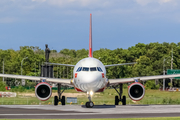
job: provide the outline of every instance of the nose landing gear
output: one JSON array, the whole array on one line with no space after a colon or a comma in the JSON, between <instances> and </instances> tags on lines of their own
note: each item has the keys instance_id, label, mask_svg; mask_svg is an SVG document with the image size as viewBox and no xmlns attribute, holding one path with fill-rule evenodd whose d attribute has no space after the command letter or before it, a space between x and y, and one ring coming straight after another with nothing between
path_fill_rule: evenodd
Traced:
<instances>
[{"instance_id":1,"label":"nose landing gear","mask_svg":"<svg viewBox=\"0 0 180 120\"><path fill-rule=\"evenodd\" d=\"M94 104L91 100L90 102L86 102L86 106L87 108L91 108L95 105Z\"/></svg>"},{"instance_id":2,"label":"nose landing gear","mask_svg":"<svg viewBox=\"0 0 180 120\"><path fill-rule=\"evenodd\" d=\"M91 95L89 93L88 96L89 102L86 102L85 106L88 108L92 108L94 105L94 104L91 100Z\"/></svg>"}]
</instances>

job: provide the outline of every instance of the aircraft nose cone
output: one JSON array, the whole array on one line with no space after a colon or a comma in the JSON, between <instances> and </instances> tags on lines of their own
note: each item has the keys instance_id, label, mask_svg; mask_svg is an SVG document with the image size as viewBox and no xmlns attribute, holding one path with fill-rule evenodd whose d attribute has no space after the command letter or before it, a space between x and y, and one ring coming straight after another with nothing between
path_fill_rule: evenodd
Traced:
<instances>
[{"instance_id":1,"label":"aircraft nose cone","mask_svg":"<svg viewBox=\"0 0 180 120\"><path fill-rule=\"evenodd\" d=\"M97 73L85 73L87 74L82 74L84 75L80 76L80 81L83 83L91 83L97 81L101 79L101 75Z\"/></svg>"}]
</instances>

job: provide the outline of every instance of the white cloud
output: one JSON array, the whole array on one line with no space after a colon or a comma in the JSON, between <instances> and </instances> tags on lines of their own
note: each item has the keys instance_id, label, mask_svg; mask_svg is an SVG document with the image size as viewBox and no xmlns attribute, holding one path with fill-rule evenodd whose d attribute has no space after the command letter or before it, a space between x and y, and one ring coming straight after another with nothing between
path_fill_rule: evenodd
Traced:
<instances>
[{"instance_id":1,"label":"white cloud","mask_svg":"<svg viewBox=\"0 0 180 120\"><path fill-rule=\"evenodd\" d=\"M1 22L13 21L13 17L19 18L17 19L20 20L29 20L35 17L37 21L45 20L54 19L53 17L57 18L62 15L80 15L92 13L96 15L98 15L102 16L106 14L107 15L114 18L119 17L119 19L123 19L128 21L132 21L135 19L139 20L144 19L148 20L151 19L169 19L173 20L178 19L179 21L178 17L172 17L172 12L174 16L179 16L180 12L180 0L0 0L0 16L5 18L1 19ZM5 17L7 16L6 13L10 17ZM47 17L50 16L52 17Z\"/></svg>"},{"instance_id":2,"label":"white cloud","mask_svg":"<svg viewBox=\"0 0 180 120\"><path fill-rule=\"evenodd\" d=\"M147 5L151 3L157 3L161 5L165 3L178 3L178 1L176 0L135 0L137 3L143 6Z\"/></svg>"},{"instance_id":3,"label":"white cloud","mask_svg":"<svg viewBox=\"0 0 180 120\"><path fill-rule=\"evenodd\" d=\"M47 0L31 0L34 2L45 2Z\"/></svg>"},{"instance_id":4,"label":"white cloud","mask_svg":"<svg viewBox=\"0 0 180 120\"><path fill-rule=\"evenodd\" d=\"M144 6L152 2L152 0L135 0L137 3L143 6Z\"/></svg>"},{"instance_id":5,"label":"white cloud","mask_svg":"<svg viewBox=\"0 0 180 120\"><path fill-rule=\"evenodd\" d=\"M18 18L8 17L3 17L5 18L0 18L0 23L12 23L18 20L16 19Z\"/></svg>"},{"instance_id":6,"label":"white cloud","mask_svg":"<svg viewBox=\"0 0 180 120\"><path fill-rule=\"evenodd\" d=\"M159 3L163 3L172 2L172 0L159 0Z\"/></svg>"},{"instance_id":7,"label":"white cloud","mask_svg":"<svg viewBox=\"0 0 180 120\"><path fill-rule=\"evenodd\" d=\"M49 5L53 5L58 6L63 8L67 7L71 7L75 8L84 7L92 8L101 7L106 7L110 5L112 5L110 4L114 2L112 2L108 0L32 0L37 2L39 1L48 3Z\"/></svg>"}]
</instances>

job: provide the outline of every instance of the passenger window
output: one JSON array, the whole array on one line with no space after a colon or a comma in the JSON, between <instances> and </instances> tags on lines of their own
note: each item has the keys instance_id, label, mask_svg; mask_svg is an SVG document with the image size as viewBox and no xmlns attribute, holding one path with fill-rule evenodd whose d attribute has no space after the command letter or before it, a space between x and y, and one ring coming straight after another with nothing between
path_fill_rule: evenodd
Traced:
<instances>
[{"instance_id":1,"label":"passenger window","mask_svg":"<svg viewBox=\"0 0 180 120\"><path fill-rule=\"evenodd\" d=\"M89 68L87 67L83 67L83 70L81 71L89 71Z\"/></svg>"},{"instance_id":2,"label":"passenger window","mask_svg":"<svg viewBox=\"0 0 180 120\"><path fill-rule=\"evenodd\" d=\"M96 71L96 67L92 67L91 66L90 71Z\"/></svg>"}]
</instances>

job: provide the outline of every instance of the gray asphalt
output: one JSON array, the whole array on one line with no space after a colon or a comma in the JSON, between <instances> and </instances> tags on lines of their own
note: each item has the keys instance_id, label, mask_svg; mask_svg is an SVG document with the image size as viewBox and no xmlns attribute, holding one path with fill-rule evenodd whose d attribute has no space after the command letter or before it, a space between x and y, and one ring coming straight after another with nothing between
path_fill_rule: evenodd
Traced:
<instances>
[{"instance_id":1,"label":"gray asphalt","mask_svg":"<svg viewBox=\"0 0 180 120\"><path fill-rule=\"evenodd\" d=\"M9 119L7 118L21 119L19 118L34 119L71 119L94 118L132 118L153 117L175 117L180 116L180 105L130 105L124 106L104 105L97 105L93 107L95 108L85 108L85 106L75 105L68 105L64 106L58 105L60 106L46 105L0 105L0 119L4 118Z\"/></svg>"}]
</instances>

